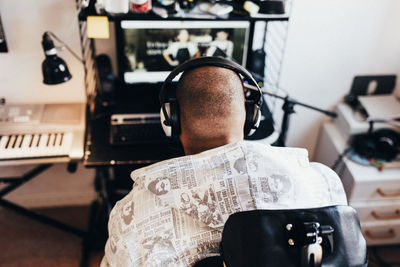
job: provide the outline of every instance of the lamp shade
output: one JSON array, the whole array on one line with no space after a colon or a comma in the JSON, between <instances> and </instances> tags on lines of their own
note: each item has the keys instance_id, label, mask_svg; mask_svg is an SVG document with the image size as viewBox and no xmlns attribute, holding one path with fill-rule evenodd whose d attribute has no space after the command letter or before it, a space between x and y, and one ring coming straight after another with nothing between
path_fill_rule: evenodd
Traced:
<instances>
[{"instance_id":1,"label":"lamp shade","mask_svg":"<svg viewBox=\"0 0 400 267\"><path fill-rule=\"evenodd\" d=\"M71 79L72 77L66 64L64 60L56 55L52 55L50 56L46 56L46 57L42 64L43 79L43 83L51 85L62 83L67 81Z\"/></svg>"},{"instance_id":2,"label":"lamp shade","mask_svg":"<svg viewBox=\"0 0 400 267\"><path fill-rule=\"evenodd\" d=\"M67 81L72 78L72 77L64 60L57 56L57 51L51 38L48 31L43 34L42 45L43 49L46 57L42 64L43 82L50 85L62 83Z\"/></svg>"}]
</instances>

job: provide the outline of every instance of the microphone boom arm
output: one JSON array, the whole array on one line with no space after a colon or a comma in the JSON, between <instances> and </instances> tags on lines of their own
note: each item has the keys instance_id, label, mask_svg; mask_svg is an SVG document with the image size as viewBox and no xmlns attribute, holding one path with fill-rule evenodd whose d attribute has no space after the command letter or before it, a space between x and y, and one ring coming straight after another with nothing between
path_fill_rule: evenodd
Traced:
<instances>
[{"instance_id":1,"label":"microphone boom arm","mask_svg":"<svg viewBox=\"0 0 400 267\"><path fill-rule=\"evenodd\" d=\"M330 111L321 109L304 103L298 102L298 101L288 97L289 96L284 97L274 94L264 90L261 90L262 93L282 100L290 102L294 105L298 105L303 106L310 109L318 111L324 114L333 118L335 118L338 116L337 113Z\"/></svg>"},{"instance_id":2,"label":"microphone boom arm","mask_svg":"<svg viewBox=\"0 0 400 267\"><path fill-rule=\"evenodd\" d=\"M279 136L276 142L272 144L272 145L284 147L285 145L286 139L289 125L290 115L294 113L295 113L294 108L295 105L299 105L322 113L333 118L335 118L338 116L337 113L331 111L325 110L306 104L302 103L290 98L289 96L285 96L285 97L277 95L273 93L271 93L265 90L261 90L262 94L265 94L271 96L275 98L281 99L285 102L282 106L284 113L282 120L281 129ZM252 87L251 85L245 84L245 87Z\"/></svg>"}]
</instances>

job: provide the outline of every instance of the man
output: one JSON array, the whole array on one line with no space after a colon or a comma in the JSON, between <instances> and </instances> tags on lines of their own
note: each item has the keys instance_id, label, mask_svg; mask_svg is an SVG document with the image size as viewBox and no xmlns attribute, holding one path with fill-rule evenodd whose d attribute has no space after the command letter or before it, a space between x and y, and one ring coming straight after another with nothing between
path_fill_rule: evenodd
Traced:
<instances>
[{"instance_id":1,"label":"man","mask_svg":"<svg viewBox=\"0 0 400 267\"><path fill-rule=\"evenodd\" d=\"M295 209L348 204L340 180L334 172L325 166L308 161L307 151L303 149L274 147L254 142L243 141L246 112L244 103L245 99L243 85L239 75L230 69L212 66L203 66L184 72L180 79L177 90L177 98L180 110L181 140L186 156L164 161L132 172L131 176L134 181L133 189L128 195L116 204L110 215L109 226L109 240L106 245L102 266L190 266L205 257L217 255L223 227L230 214L242 211L260 209ZM126 203L134 203L133 219L128 227L121 219L120 215ZM163 185L157 185L161 181L169 181Z\"/></svg>"}]
</instances>

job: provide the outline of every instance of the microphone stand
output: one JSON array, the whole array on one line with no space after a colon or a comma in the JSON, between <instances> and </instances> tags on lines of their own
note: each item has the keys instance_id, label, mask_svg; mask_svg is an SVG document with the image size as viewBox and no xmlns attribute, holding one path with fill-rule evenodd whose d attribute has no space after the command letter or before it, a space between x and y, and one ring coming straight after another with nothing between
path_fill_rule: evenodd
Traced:
<instances>
[{"instance_id":1,"label":"microphone stand","mask_svg":"<svg viewBox=\"0 0 400 267\"><path fill-rule=\"evenodd\" d=\"M289 124L290 118L290 114L291 116L294 112L295 114L294 107L295 105L299 105L310 109L318 111L325 114L326 115L335 118L337 117L337 113L325 110L306 104L302 103L290 98L289 96L283 97L269 92L264 90L261 90L263 94L264 94L280 99L284 100L284 102L282 106L282 111L283 109L284 113L282 121L280 134L276 142L275 142L271 145L277 146L281 146L281 147L285 146Z\"/></svg>"}]
</instances>

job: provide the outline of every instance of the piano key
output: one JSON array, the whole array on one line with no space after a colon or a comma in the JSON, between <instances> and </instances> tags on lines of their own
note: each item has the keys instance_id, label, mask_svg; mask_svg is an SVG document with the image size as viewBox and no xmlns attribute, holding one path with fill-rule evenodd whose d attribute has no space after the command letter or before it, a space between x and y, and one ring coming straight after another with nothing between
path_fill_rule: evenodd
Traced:
<instances>
[{"instance_id":1,"label":"piano key","mask_svg":"<svg viewBox=\"0 0 400 267\"><path fill-rule=\"evenodd\" d=\"M22 147L23 141L25 137L24 133L22 136L21 134L22 137L20 142L18 148L21 148Z\"/></svg>"},{"instance_id":2,"label":"piano key","mask_svg":"<svg viewBox=\"0 0 400 267\"><path fill-rule=\"evenodd\" d=\"M36 147L39 147L40 141L42 138L42 134L39 134L38 141L37 139Z\"/></svg>"},{"instance_id":3,"label":"piano key","mask_svg":"<svg viewBox=\"0 0 400 267\"><path fill-rule=\"evenodd\" d=\"M28 148L31 142L32 136L31 134L26 134L24 137L23 141L22 142L21 148L23 149Z\"/></svg>"},{"instance_id":4,"label":"piano key","mask_svg":"<svg viewBox=\"0 0 400 267\"><path fill-rule=\"evenodd\" d=\"M18 138L19 135L13 135L12 138L9 139L8 144L4 150L5 155L8 157L14 157L15 155L15 151L17 151L17 148L16 150L15 146L17 142Z\"/></svg>"},{"instance_id":5,"label":"piano key","mask_svg":"<svg viewBox=\"0 0 400 267\"><path fill-rule=\"evenodd\" d=\"M55 142L55 146L60 147L61 147L61 145L62 137L63 133L59 133L54 141Z\"/></svg>"},{"instance_id":6,"label":"piano key","mask_svg":"<svg viewBox=\"0 0 400 267\"><path fill-rule=\"evenodd\" d=\"M57 140L57 136L60 134L55 133L54 136L55 136L53 142L53 147L57 145L56 140Z\"/></svg>"},{"instance_id":7,"label":"piano key","mask_svg":"<svg viewBox=\"0 0 400 267\"><path fill-rule=\"evenodd\" d=\"M20 146L22 142L23 136L21 133L20 135L18 135L15 142L14 143L13 149L14 147L14 149L18 149Z\"/></svg>"},{"instance_id":8,"label":"piano key","mask_svg":"<svg viewBox=\"0 0 400 267\"><path fill-rule=\"evenodd\" d=\"M34 134L31 142L30 145L31 148L36 147L39 139L39 134Z\"/></svg>"},{"instance_id":9,"label":"piano key","mask_svg":"<svg viewBox=\"0 0 400 267\"><path fill-rule=\"evenodd\" d=\"M9 136L4 135L4 137L3 135L0 141L0 149L4 149L5 148L7 143L8 143Z\"/></svg>"},{"instance_id":10,"label":"piano key","mask_svg":"<svg viewBox=\"0 0 400 267\"><path fill-rule=\"evenodd\" d=\"M10 149L14 143L16 138L16 137L15 135L11 135L11 137L10 137L6 146L6 149Z\"/></svg>"},{"instance_id":11,"label":"piano key","mask_svg":"<svg viewBox=\"0 0 400 267\"><path fill-rule=\"evenodd\" d=\"M63 144L64 137L64 133L61 133L61 138L60 139L59 146L62 146Z\"/></svg>"},{"instance_id":12,"label":"piano key","mask_svg":"<svg viewBox=\"0 0 400 267\"><path fill-rule=\"evenodd\" d=\"M65 133L63 136L62 145L60 146L64 149L69 149L71 147L73 138L73 134L71 133Z\"/></svg>"},{"instance_id":13,"label":"piano key","mask_svg":"<svg viewBox=\"0 0 400 267\"><path fill-rule=\"evenodd\" d=\"M49 136L49 134L42 134L40 139L38 147L39 146L41 148L43 148L47 147L48 140Z\"/></svg>"},{"instance_id":14,"label":"piano key","mask_svg":"<svg viewBox=\"0 0 400 267\"><path fill-rule=\"evenodd\" d=\"M52 147L54 142L55 136L54 132L53 134L52 132L49 137L48 147Z\"/></svg>"}]
</instances>

